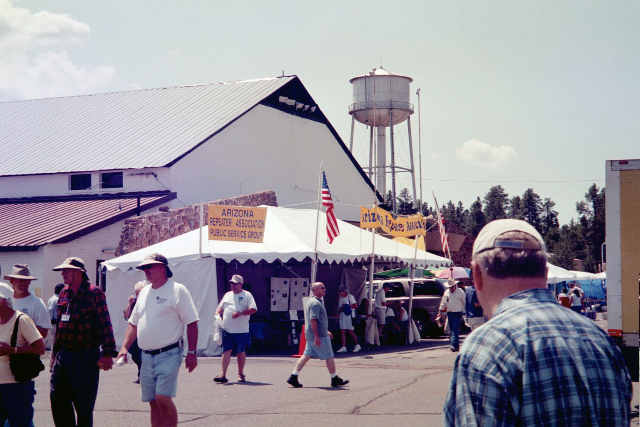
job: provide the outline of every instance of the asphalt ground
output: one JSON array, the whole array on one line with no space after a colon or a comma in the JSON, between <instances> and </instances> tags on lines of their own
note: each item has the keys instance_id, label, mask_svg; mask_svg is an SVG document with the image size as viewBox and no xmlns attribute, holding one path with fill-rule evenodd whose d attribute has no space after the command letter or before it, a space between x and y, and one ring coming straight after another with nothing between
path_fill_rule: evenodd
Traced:
<instances>
[{"instance_id":1,"label":"asphalt ground","mask_svg":"<svg viewBox=\"0 0 640 427\"><path fill-rule=\"evenodd\" d=\"M195 372L189 373L182 366L179 377L178 394L175 400L179 415L179 424L186 426L316 426L329 427L336 425L377 427L422 426L442 425L442 410L456 354L450 351L445 339L421 340L419 345L408 347L391 347L373 352L349 353L339 355L336 361L338 374L351 382L342 389L330 388L330 378L323 362L310 360L300 375L301 389L294 389L285 383L297 359L284 356L248 357L245 371L248 382L244 384L238 383L235 359L231 363L228 374L230 382L224 385L216 384L211 379L219 373L220 357L200 358ZM135 365L129 364L101 373L100 386L94 416L95 426L144 426L150 424L148 405L140 401L139 385L132 383L136 375ZM49 375L46 371L37 378L34 424L38 426L52 426L52 421L49 402ZM634 405L638 404L640 386L634 382ZM48 363L48 354L43 360Z\"/></svg>"}]
</instances>

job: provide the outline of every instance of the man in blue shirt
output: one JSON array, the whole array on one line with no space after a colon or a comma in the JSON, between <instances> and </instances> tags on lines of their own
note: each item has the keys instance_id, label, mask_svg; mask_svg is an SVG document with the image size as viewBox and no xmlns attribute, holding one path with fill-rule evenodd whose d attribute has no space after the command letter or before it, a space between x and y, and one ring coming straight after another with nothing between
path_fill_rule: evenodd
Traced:
<instances>
[{"instance_id":1,"label":"man in blue shirt","mask_svg":"<svg viewBox=\"0 0 640 427\"><path fill-rule=\"evenodd\" d=\"M547 269L544 242L539 233L525 221L509 219L492 221L481 230L473 246L471 267L478 298L486 316L490 320L467 337L457 358L444 409L446 426L628 426L630 421L631 380L620 351L604 332L589 319L560 306L546 286Z\"/></svg>"},{"instance_id":2,"label":"man in blue shirt","mask_svg":"<svg viewBox=\"0 0 640 427\"><path fill-rule=\"evenodd\" d=\"M465 291L466 295L466 305L465 309L466 315L466 321L468 325L472 331L484 323L483 311L481 306L478 300L476 291L474 286L468 286Z\"/></svg>"}]
</instances>

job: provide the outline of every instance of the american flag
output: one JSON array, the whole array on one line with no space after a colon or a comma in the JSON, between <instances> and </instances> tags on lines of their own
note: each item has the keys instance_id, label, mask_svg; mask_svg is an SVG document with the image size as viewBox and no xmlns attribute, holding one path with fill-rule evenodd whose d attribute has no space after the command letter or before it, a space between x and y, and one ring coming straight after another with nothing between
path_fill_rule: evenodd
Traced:
<instances>
[{"instance_id":1,"label":"american flag","mask_svg":"<svg viewBox=\"0 0 640 427\"><path fill-rule=\"evenodd\" d=\"M332 243L335 238L339 235L339 230L337 220L334 213L334 205L332 200L331 193L328 186L325 172L323 170L322 175L322 185L321 192L322 206L326 207L326 220L327 224L326 227L327 235L329 243Z\"/></svg>"},{"instance_id":2,"label":"american flag","mask_svg":"<svg viewBox=\"0 0 640 427\"><path fill-rule=\"evenodd\" d=\"M441 243L442 251L445 257L451 258L450 252L448 244L448 238L446 232L443 216L441 214L436 197L434 192L433 194L434 200L436 207L437 218L438 224Z\"/></svg>"},{"instance_id":3,"label":"american flag","mask_svg":"<svg viewBox=\"0 0 640 427\"><path fill-rule=\"evenodd\" d=\"M443 254L444 254L450 258L450 255L448 243L448 237L445 229L444 220L441 214L438 211L438 221L440 237L442 249Z\"/></svg>"}]
</instances>

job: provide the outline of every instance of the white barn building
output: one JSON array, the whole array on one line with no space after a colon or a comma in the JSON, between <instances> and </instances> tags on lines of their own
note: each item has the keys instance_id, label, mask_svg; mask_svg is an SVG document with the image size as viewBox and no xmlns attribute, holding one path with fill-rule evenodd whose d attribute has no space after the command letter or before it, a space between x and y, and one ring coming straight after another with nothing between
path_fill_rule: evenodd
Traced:
<instances>
[{"instance_id":1,"label":"white barn building","mask_svg":"<svg viewBox=\"0 0 640 427\"><path fill-rule=\"evenodd\" d=\"M321 163L326 172L339 219L359 220L359 205L371 204L373 185L297 76L131 91L0 103L0 146L4 148L0 161L0 265L4 273L16 262L28 263L39 280L33 283L35 292L47 298L61 277L50 269L68 255L85 258L93 282L98 261L112 257L119 240L124 219L144 211L150 212L162 206L177 207L266 190L275 190L280 206L313 207L316 202Z\"/></svg>"}]
</instances>

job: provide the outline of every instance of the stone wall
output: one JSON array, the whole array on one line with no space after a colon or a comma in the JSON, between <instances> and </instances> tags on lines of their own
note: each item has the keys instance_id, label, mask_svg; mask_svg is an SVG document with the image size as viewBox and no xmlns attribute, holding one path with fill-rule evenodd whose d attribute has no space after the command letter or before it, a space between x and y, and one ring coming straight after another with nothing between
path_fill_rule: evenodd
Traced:
<instances>
[{"instance_id":1,"label":"stone wall","mask_svg":"<svg viewBox=\"0 0 640 427\"><path fill-rule=\"evenodd\" d=\"M125 220L120 239L115 255L119 256L151 245L199 228L201 214L203 219L202 223L206 224L207 211L201 213L201 205L197 204L182 208L158 212ZM208 202L212 204L246 206L257 206L261 205L278 206L275 191L265 191L257 193Z\"/></svg>"}]
</instances>

